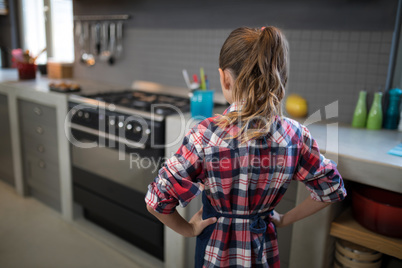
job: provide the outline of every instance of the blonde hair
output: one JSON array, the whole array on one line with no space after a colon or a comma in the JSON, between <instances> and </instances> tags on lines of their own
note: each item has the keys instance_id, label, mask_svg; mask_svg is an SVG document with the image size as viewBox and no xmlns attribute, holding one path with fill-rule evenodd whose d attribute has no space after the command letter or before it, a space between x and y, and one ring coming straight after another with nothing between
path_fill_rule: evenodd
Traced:
<instances>
[{"instance_id":1,"label":"blonde hair","mask_svg":"<svg viewBox=\"0 0 402 268\"><path fill-rule=\"evenodd\" d=\"M276 116L282 116L281 105L281 101L285 94L285 89L288 77L288 44L286 39L279 29L271 26L258 29L244 27L238 28L231 32L221 48L219 60L219 67L223 70L229 70L234 77L235 81L232 91L232 101L244 103L241 111L234 111L218 118L217 123L220 127L225 128L236 123L241 126L239 133L234 137L240 137L241 143L267 135Z\"/></svg>"}]
</instances>

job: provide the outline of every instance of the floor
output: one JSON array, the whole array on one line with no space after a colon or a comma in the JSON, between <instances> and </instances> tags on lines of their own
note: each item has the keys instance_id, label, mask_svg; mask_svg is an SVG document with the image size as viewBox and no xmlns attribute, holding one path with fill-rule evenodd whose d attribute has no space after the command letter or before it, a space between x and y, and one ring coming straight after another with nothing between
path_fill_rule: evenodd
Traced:
<instances>
[{"instance_id":1,"label":"floor","mask_svg":"<svg viewBox=\"0 0 402 268\"><path fill-rule=\"evenodd\" d=\"M50 267L65 268L97 267L136 268L141 266L136 264L130 259L119 253L61 218L58 213L32 198L24 198L16 194L13 188L1 181L0 182L0 267L5 268L45 268Z\"/></svg>"}]
</instances>

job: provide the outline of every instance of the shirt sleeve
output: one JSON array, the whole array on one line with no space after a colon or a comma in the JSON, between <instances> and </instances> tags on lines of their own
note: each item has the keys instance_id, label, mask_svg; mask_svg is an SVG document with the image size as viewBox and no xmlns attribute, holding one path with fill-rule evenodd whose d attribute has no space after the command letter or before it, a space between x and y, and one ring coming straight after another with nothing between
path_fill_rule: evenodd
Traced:
<instances>
[{"instance_id":1,"label":"shirt sleeve","mask_svg":"<svg viewBox=\"0 0 402 268\"><path fill-rule=\"evenodd\" d=\"M156 211L163 214L169 214L174 212L177 205L184 207L201 192L203 187L202 180L204 178L203 165L203 157L201 145L202 135L197 126L189 131L185 137L182 144L174 156L167 160L163 165L154 181L148 187L148 191L145 197L145 202Z\"/></svg>"},{"instance_id":2,"label":"shirt sleeve","mask_svg":"<svg viewBox=\"0 0 402 268\"><path fill-rule=\"evenodd\" d=\"M302 126L302 138L300 142L300 153L295 175L294 178L304 183L309 191L311 192L311 198L314 200L324 202L334 202L342 200L346 197L347 194L344 185L343 180L337 169L336 163L320 154L319 148L317 142L312 137L308 129L304 126Z\"/></svg>"}]
</instances>

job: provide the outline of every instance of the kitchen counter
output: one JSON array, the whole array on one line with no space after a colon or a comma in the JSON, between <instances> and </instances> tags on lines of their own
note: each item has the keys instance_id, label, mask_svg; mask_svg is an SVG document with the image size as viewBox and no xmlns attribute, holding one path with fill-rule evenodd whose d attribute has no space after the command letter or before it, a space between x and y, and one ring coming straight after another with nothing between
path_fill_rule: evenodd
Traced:
<instances>
[{"instance_id":1,"label":"kitchen counter","mask_svg":"<svg viewBox=\"0 0 402 268\"><path fill-rule=\"evenodd\" d=\"M41 76L38 72L36 79L30 80L18 80L18 73L16 69L0 69L0 82L7 86L12 87L22 88L26 90L29 90L59 95L80 94L91 94L114 90L120 90L127 89L127 86L113 84L101 83L87 80L79 79L50 79L45 76ZM58 83L63 82L61 81L78 83L81 87L81 91L74 93L64 93L54 92L49 89L49 83L53 82Z\"/></svg>"},{"instance_id":2,"label":"kitchen counter","mask_svg":"<svg viewBox=\"0 0 402 268\"><path fill-rule=\"evenodd\" d=\"M395 130L378 130L356 129L346 125L339 124L339 126L330 124L320 124L318 123L307 126L313 136L316 140L323 154L337 163L341 175L346 179L401 193L402 193L402 157L391 155L387 152L402 142L402 133Z\"/></svg>"}]
</instances>

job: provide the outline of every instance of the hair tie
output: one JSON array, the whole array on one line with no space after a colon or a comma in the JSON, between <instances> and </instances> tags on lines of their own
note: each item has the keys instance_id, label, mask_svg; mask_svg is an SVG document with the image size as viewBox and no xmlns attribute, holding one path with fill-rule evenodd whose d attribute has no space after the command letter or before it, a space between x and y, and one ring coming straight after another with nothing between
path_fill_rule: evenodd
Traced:
<instances>
[{"instance_id":1,"label":"hair tie","mask_svg":"<svg viewBox=\"0 0 402 268\"><path fill-rule=\"evenodd\" d=\"M264 25L262 28L261 26L261 31L263 31L266 27Z\"/></svg>"}]
</instances>

